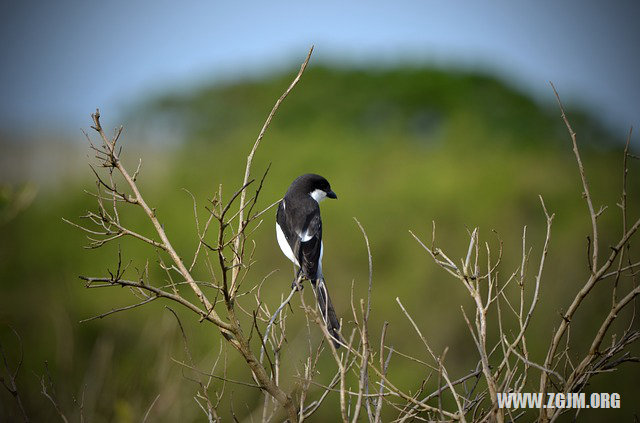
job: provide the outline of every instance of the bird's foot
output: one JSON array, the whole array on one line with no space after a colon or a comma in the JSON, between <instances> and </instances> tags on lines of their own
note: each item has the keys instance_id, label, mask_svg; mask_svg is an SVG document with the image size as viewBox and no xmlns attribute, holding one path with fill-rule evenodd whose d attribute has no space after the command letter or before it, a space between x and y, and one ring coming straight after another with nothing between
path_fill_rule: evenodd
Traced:
<instances>
[{"instance_id":1,"label":"bird's foot","mask_svg":"<svg viewBox=\"0 0 640 423\"><path fill-rule=\"evenodd\" d=\"M291 285L291 288L297 290L295 291L300 291L305 287L302 285L302 281L301 279L297 279L293 281Z\"/></svg>"}]
</instances>

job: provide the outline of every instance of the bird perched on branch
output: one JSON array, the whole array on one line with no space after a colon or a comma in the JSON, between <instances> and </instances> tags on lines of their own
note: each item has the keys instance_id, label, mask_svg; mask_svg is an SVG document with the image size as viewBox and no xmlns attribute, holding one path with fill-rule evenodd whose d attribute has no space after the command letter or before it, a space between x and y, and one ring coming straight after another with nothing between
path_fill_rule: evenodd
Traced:
<instances>
[{"instance_id":1,"label":"bird perched on branch","mask_svg":"<svg viewBox=\"0 0 640 423\"><path fill-rule=\"evenodd\" d=\"M336 347L338 347L341 340L339 333L340 325L327 290L322 271L323 243L322 238L322 225L319 204L325 198L337 199L337 195L332 190L328 181L322 176L315 174L304 174L294 180L277 208L276 225L277 241L282 251L299 269L296 278L292 284L292 288L296 287L302 278L308 279L313 285L320 310L324 321Z\"/></svg>"}]
</instances>

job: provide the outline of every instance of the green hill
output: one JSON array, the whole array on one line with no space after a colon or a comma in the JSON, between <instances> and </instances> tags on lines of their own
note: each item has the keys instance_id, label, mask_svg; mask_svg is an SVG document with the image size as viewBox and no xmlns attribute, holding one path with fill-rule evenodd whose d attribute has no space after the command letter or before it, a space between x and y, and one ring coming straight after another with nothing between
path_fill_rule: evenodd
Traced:
<instances>
[{"instance_id":1,"label":"green hill","mask_svg":"<svg viewBox=\"0 0 640 423\"><path fill-rule=\"evenodd\" d=\"M314 65L304 76L303 89L295 90L283 105L272 127L280 130L308 134L321 128L351 133L365 143L381 141L390 134L396 133L420 143L429 144L445 136L462 124L478 126L481 130L491 133L491 140L514 148L545 147L564 139L565 129L554 106L550 108L536 103L529 97L491 76L462 71L407 67L394 69L379 69L374 71L337 69ZM246 128L254 121L256 125L264 119L272 104L290 80L290 75L276 75L262 80L206 86L188 93L162 95L149 100L132 117L135 124L160 121L159 126L176 125L188 139L206 142L223 140L234 134L245 135L246 129L252 136L256 128ZM601 144L611 140L595 121L583 113L575 113L572 117L573 123L581 126L582 142L596 142ZM475 134L471 133L464 137L448 137L447 141L466 146L465 141L473 145Z\"/></svg>"}]
</instances>

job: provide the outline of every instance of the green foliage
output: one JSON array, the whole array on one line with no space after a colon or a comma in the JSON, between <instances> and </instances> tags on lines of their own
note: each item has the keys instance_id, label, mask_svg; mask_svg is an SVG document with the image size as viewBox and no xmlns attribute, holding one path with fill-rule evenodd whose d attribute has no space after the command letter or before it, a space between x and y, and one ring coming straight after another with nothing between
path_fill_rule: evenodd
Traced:
<instances>
[{"instance_id":1,"label":"green foliage","mask_svg":"<svg viewBox=\"0 0 640 423\"><path fill-rule=\"evenodd\" d=\"M469 230L476 226L493 246L504 240L504 275L510 273L520 261L522 226L527 226L533 262L540 256L545 222L537 195L542 194L549 210L556 213L548 265L542 284L541 305L534 317L532 354L541 359L553 327L586 273L585 240L590 226L567 133L555 108L543 106L491 77L465 72L406 67L387 70L339 70L317 66L306 72L300 85L282 105L258 152L253 168L257 179L272 164L260 202L263 207L279 199L295 176L312 171L326 176L341 199L323 203L326 275L336 308L346 319L350 314L349 294L353 280L356 299L365 295L367 276L366 250L353 216L361 221L371 239L374 268L372 332L378 334L383 321L390 320L389 341L399 352L408 349L414 341L394 299L399 296L438 351L450 346L448 365L462 374L477 363L472 344L458 306L471 307L465 292L435 266L408 233L409 228L428 241L435 220L437 245L463 256ZM116 245L96 250L82 250L83 234L60 221L96 207L92 198L82 194L82 189L92 189L92 174L83 181L68 181L64 190L42 194L9 225L0 226L1 320L12 324L23 337L27 362L20 378L30 410L44 421L54 413L38 394L38 383L32 373L42 374L42 362L49 359L64 407L75 408L70 398L80 396L85 385L93 421L139 421L157 394L162 394L152 414L154 422L203 419L191 397L195 389L169 357L184 358L175 319L158 303L101 320L78 324L78 320L133 302L125 291L83 289L77 274L101 275L116 264ZM222 183L227 198L240 187L245 158L268 112L290 80L290 75L276 75L262 80L204 87L185 94L170 94L147 101L128 119L131 126L158 135L158 128L167 128L185 139L158 152L153 144L135 154L136 140L125 138L125 162L132 170L142 156L141 188L181 255L190 259L197 244L191 197L181 189L186 188L197 197L201 224L206 218L205 202ZM608 134L583 113L570 114L584 148L584 159L596 202L611 206L601 219L604 246L620 233L616 203L619 198L621 153ZM281 270L265 282L274 304L290 287L290 267L276 246L272 212L256 232L256 264L246 284L251 287L276 267ZM191 315L183 314L194 355L204 369L211 365L220 347L219 334L196 323ZM166 275L157 268L158 254L130 240L120 242L125 259L132 258L132 275L149 260L153 278L165 281ZM624 403L639 395L633 372L617 374L616 385L597 385L594 390L621 392ZM257 400L257 392L234 389L235 412L243 417ZM399 384L418 387L415 367L396 358L391 364L403 378ZM577 344L591 336L595 321L583 316L571 335ZM126 223L152 236L152 229L138 210L122 216ZM234 379L250 380L246 370L231 350L229 360ZM595 312L610 304L608 296L592 300L588 309ZM293 350L287 358L292 368L299 367L305 355ZM329 406L316 421L334 417ZM330 357L321 369L328 374L333 367ZM638 192L637 178L632 178L630 192ZM623 407L620 414L629 416L634 407ZM638 214L638 203L632 203L630 213ZM8 404L0 413L14 413ZM3 405L11 399L2 392Z\"/></svg>"}]
</instances>

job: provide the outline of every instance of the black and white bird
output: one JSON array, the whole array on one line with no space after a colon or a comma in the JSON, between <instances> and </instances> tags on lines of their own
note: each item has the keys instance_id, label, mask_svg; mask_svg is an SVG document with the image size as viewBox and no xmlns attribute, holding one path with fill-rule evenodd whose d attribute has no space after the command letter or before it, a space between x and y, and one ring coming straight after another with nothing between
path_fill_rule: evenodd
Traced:
<instances>
[{"instance_id":1,"label":"black and white bird","mask_svg":"<svg viewBox=\"0 0 640 423\"><path fill-rule=\"evenodd\" d=\"M277 208L276 225L277 241L283 253L299 268L294 286L302 277L308 279L313 285L320 310L329 333L334 339L334 345L338 348L341 341L339 333L340 325L327 290L322 271L323 243L322 238L322 225L319 204L325 198L337 199L337 195L332 190L328 181L322 176L315 174L304 174L294 180Z\"/></svg>"}]
</instances>

